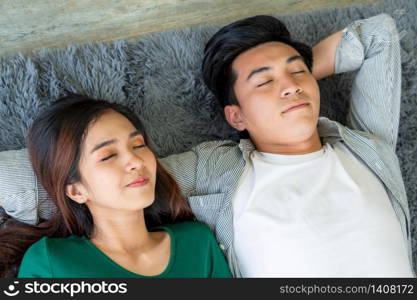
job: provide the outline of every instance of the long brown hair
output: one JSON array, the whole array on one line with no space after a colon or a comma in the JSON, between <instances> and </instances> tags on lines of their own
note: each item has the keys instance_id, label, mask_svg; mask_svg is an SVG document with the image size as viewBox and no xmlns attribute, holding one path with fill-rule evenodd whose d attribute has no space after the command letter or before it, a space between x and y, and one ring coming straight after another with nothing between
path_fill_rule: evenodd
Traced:
<instances>
[{"instance_id":1,"label":"long brown hair","mask_svg":"<svg viewBox=\"0 0 417 300\"><path fill-rule=\"evenodd\" d=\"M94 228L93 218L86 204L80 204L70 199L65 192L66 185L80 181L79 164L83 142L90 124L96 120L108 110L113 110L125 116L144 137L146 142L146 135L140 119L126 107L119 104L93 99L78 95L72 95L57 100L43 111L34 121L27 136L27 146L30 159L34 170L41 183L58 209L56 214L51 219L41 221L38 225L32 226L14 220L9 221L9 225L0 230L0 277L12 277L16 275L17 267L29 246L44 236L49 237L67 237L71 235L83 236L90 238ZM164 224L195 219L188 203L182 195L175 181L159 163L157 164L155 200L152 205L144 209L145 221L148 228Z\"/></svg>"}]
</instances>

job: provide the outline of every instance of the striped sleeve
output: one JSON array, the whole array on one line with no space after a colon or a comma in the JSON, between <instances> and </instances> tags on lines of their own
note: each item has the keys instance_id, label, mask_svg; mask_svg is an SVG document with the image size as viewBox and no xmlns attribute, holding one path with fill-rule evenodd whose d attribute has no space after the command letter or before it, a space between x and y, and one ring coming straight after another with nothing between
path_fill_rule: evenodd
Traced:
<instances>
[{"instance_id":1,"label":"striped sleeve","mask_svg":"<svg viewBox=\"0 0 417 300\"><path fill-rule=\"evenodd\" d=\"M171 155L167 157L160 159L159 161L170 174L174 178L178 184L185 197L187 197L195 191L198 156L194 149L183 153Z\"/></svg>"},{"instance_id":2,"label":"striped sleeve","mask_svg":"<svg viewBox=\"0 0 417 300\"><path fill-rule=\"evenodd\" d=\"M37 224L40 218L47 219L56 213L56 207L34 173L26 148L18 150L13 150L0 152L0 205L8 215L22 222L30 224Z\"/></svg>"},{"instance_id":3,"label":"striped sleeve","mask_svg":"<svg viewBox=\"0 0 417 300\"><path fill-rule=\"evenodd\" d=\"M336 50L335 73L358 70L353 81L350 111L348 117L351 126L355 129L368 132L382 139L395 151L399 126L401 87L401 67L399 37L394 20L388 14L381 14L370 18L356 21L348 26Z\"/></svg>"}]
</instances>

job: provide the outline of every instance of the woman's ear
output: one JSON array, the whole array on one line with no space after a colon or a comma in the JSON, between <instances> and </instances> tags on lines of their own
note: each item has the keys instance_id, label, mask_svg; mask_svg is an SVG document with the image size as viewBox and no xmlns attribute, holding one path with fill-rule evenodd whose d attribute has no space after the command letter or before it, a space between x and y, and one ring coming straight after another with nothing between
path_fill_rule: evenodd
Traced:
<instances>
[{"instance_id":1,"label":"woman's ear","mask_svg":"<svg viewBox=\"0 0 417 300\"><path fill-rule=\"evenodd\" d=\"M224 107L224 111L225 117L227 121L231 126L239 131L242 131L246 129L246 127L243 120L241 110L239 106L237 105L227 105Z\"/></svg>"},{"instance_id":2,"label":"woman's ear","mask_svg":"<svg viewBox=\"0 0 417 300\"><path fill-rule=\"evenodd\" d=\"M66 187L66 195L70 198L76 202L80 204L83 204L87 202L87 198L85 194L82 191L83 189L80 183L76 183L72 184L68 184Z\"/></svg>"}]
</instances>

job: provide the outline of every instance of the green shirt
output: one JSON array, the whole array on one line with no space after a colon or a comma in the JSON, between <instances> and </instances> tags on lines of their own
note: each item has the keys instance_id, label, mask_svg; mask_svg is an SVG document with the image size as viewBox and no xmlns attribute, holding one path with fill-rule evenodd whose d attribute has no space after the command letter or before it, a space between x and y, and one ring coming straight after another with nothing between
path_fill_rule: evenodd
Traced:
<instances>
[{"instance_id":1,"label":"green shirt","mask_svg":"<svg viewBox=\"0 0 417 300\"><path fill-rule=\"evenodd\" d=\"M91 241L84 237L72 236L65 238L43 238L31 246L24 255L19 272L18 277L31 278L35 277L56 278L126 278L130 277L141 278L169 277L173 278L196 277L200 278L213 277L231 277L228 265L214 237L207 227L201 223L195 222L185 222L157 227L156 230L163 230L169 233L171 241L170 258L166 269L160 274L156 276L143 276L129 271L119 265L95 246Z\"/></svg>"}]
</instances>

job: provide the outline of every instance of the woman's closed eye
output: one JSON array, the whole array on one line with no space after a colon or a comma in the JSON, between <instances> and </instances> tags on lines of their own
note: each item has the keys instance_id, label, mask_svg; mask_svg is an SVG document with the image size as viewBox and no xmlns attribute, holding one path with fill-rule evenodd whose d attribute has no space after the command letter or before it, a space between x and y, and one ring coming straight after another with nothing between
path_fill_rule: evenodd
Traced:
<instances>
[{"instance_id":1,"label":"woman's closed eye","mask_svg":"<svg viewBox=\"0 0 417 300\"><path fill-rule=\"evenodd\" d=\"M111 154L99 160L103 162L108 160L116 156L118 154L115 153ZM142 145L137 145L133 146L133 149L138 149L146 147L146 145L144 144L140 144Z\"/></svg>"},{"instance_id":2,"label":"woman's closed eye","mask_svg":"<svg viewBox=\"0 0 417 300\"><path fill-rule=\"evenodd\" d=\"M262 83L257 85L257 87L261 87L268 84L269 83L273 81L274 80L268 80L264 82L262 82Z\"/></svg>"},{"instance_id":3,"label":"woman's closed eye","mask_svg":"<svg viewBox=\"0 0 417 300\"><path fill-rule=\"evenodd\" d=\"M298 71L293 72L290 74L298 74L303 73L306 71L304 70L300 70Z\"/></svg>"},{"instance_id":4,"label":"woman's closed eye","mask_svg":"<svg viewBox=\"0 0 417 300\"><path fill-rule=\"evenodd\" d=\"M114 153L112 154L111 154L99 160L103 162L108 160L113 157L117 155Z\"/></svg>"}]
</instances>

